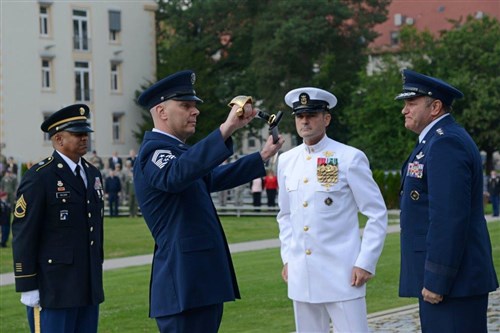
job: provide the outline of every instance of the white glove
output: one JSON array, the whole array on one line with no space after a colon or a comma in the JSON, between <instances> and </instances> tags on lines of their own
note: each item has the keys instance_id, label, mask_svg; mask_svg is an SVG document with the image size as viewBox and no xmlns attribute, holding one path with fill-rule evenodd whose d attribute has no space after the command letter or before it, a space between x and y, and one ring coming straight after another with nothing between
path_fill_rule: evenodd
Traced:
<instances>
[{"instance_id":1,"label":"white glove","mask_svg":"<svg viewBox=\"0 0 500 333\"><path fill-rule=\"evenodd\" d=\"M21 300L20 298L21 303L22 303L27 306L34 307L39 306L40 302L39 290L32 290L30 291L21 293Z\"/></svg>"}]
</instances>

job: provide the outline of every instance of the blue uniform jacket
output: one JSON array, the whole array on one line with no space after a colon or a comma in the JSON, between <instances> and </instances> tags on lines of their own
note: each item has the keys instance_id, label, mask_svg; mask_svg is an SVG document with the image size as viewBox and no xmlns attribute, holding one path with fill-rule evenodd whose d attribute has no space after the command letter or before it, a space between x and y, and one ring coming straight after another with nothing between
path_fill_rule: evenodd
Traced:
<instances>
[{"instance_id":1,"label":"blue uniform jacket","mask_svg":"<svg viewBox=\"0 0 500 333\"><path fill-rule=\"evenodd\" d=\"M198 143L190 147L173 138L163 134L154 132L146 132L134 168L134 183L138 202L142 213L155 241L155 245L150 290L150 317L157 317L175 314L188 309L231 301L240 297L234 270L225 236L210 195L213 192L231 188L246 183L255 178L265 175L264 164L259 153L251 154L225 166L220 164L232 154L232 139L224 141L218 128Z\"/></svg>"},{"instance_id":2,"label":"blue uniform jacket","mask_svg":"<svg viewBox=\"0 0 500 333\"><path fill-rule=\"evenodd\" d=\"M421 292L424 287L433 292L450 297L461 297L485 294L496 289L498 284L492 260L491 245L483 210L483 175L480 154L472 139L464 129L455 122L450 114L436 123L418 146L414 150L402 168L401 215L401 266L399 295L405 297L421 297Z\"/></svg>"},{"instance_id":3,"label":"blue uniform jacket","mask_svg":"<svg viewBox=\"0 0 500 333\"><path fill-rule=\"evenodd\" d=\"M21 292L39 289L40 295L40 304L42 308L67 308L100 304L104 299L102 276L103 252L103 193L101 172L82 158L82 162L87 179L87 190L83 191L74 173L58 153L54 152L52 156L35 165L24 174L17 192L17 201L14 211L14 218L12 226L13 236L13 254L16 291Z\"/></svg>"}]
</instances>

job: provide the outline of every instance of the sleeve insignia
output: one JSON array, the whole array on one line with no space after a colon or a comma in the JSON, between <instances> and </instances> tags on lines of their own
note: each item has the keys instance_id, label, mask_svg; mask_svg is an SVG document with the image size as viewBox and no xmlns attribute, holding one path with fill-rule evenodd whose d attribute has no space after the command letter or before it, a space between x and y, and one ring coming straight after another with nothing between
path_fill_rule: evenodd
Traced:
<instances>
[{"instance_id":1,"label":"sleeve insignia","mask_svg":"<svg viewBox=\"0 0 500 333\"><path fill-rule=\"evenodd\" d=\"M27 204L25 200L23 195L21 195L17 201L15 206L14 215L17 218L24 218L26 214Z\"/></svg>"},{"instance_id":2,"label":"sleeve insignia","mask_svg":"<svg viewBox=\"0 0 500 333\"><path fill-rule=\"evenodd\" d=\"M156 150L153 155L152 158L152 162L156 165L161 169L171 160L176 158L172 153L170 150Z\"/></svg>"}]
</instances>

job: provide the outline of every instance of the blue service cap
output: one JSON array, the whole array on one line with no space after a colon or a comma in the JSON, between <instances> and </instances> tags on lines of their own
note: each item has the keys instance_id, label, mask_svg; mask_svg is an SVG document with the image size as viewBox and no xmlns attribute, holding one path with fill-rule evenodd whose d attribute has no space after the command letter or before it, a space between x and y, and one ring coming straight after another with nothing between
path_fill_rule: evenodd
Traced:
<instances>
[{"instance_id":1,"label":"blue service cap","mask_svg":"<svg viewBox=\"0 0 500 333\"><path fill-rule=\"evenodd\" d=\"M318 88L310 87L302 87L289 91L285 96L285 103L293 109L292 113L294 115L306 112L318 112L327 111L333 108L337 103L337 98L332 93Z\"/></svg>"},{"instance_id":2,"label":"blue service cap","mask_svg":"<svg viewBox=\"0 0 500 333\"><path fill-rule=\"evenodd\" d=\"M48 133L51 138L56 133L62 131L66 131L74 133L86 133L93 132L88 121L90 113L88 105L83 104L75 104L66 107L54 113L45 120L41 125L41 131Z\"/></svg>"},{"instance_id":3,"label":"blue service cap","mask_svg":"<svg viewBox=\"0 0 500 333\"><path fill-rule=\"evenodd\" d=\"M204 103L201 99L197 97L194 88L194 84L196 80L196 76L194 72L190 70L183 70L170 75L157 82L147 89L139 96L138 101L140 105L149 109L161 103L170 99L181 101L195 101L199 103Z\"/></svg>"},{"instance_id":4,"label":"blue service cap","mask_svg":"<svg viewBox=\"0 0 500 333\"><path fill-rule=\"evenodd\" d=\"M464 97L463 93L449 84L437 78L428 76L406 69L402 70L403 82L403 92L395 97L396 100L401 100L408 99L420 96L428 96L442 101L446 105L451 106L454 99Z\"/></svg>"}]
</instances>

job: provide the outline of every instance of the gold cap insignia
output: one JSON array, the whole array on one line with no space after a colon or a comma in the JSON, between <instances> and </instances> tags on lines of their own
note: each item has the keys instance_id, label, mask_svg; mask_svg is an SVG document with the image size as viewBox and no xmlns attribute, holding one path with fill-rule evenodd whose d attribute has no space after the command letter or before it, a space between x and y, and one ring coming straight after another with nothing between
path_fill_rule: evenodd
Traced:
<instances>
[{"instance_id":1,"label":"gold cap insignia","mask_svg":"<svg viewBox=\"0 0 500 333\"><path fill-rule=\"evenodd\" d=\"M309 99L309 98L308 94L304 93L302 93L301 95L300 93L299 100L301 105L306 105L308 103Z\"/></svg>"},{"instance_id":2,"label":"gold cap insignia","mask_svg":"<svg viewBox=\"0 0 500 333\"><path fill-rule=\"evenodd\" d=\"M81 106L79 110L80 114L80 115L84 115L85 113L85 109L82 107Z\"/></svg>"}]
</instances>

